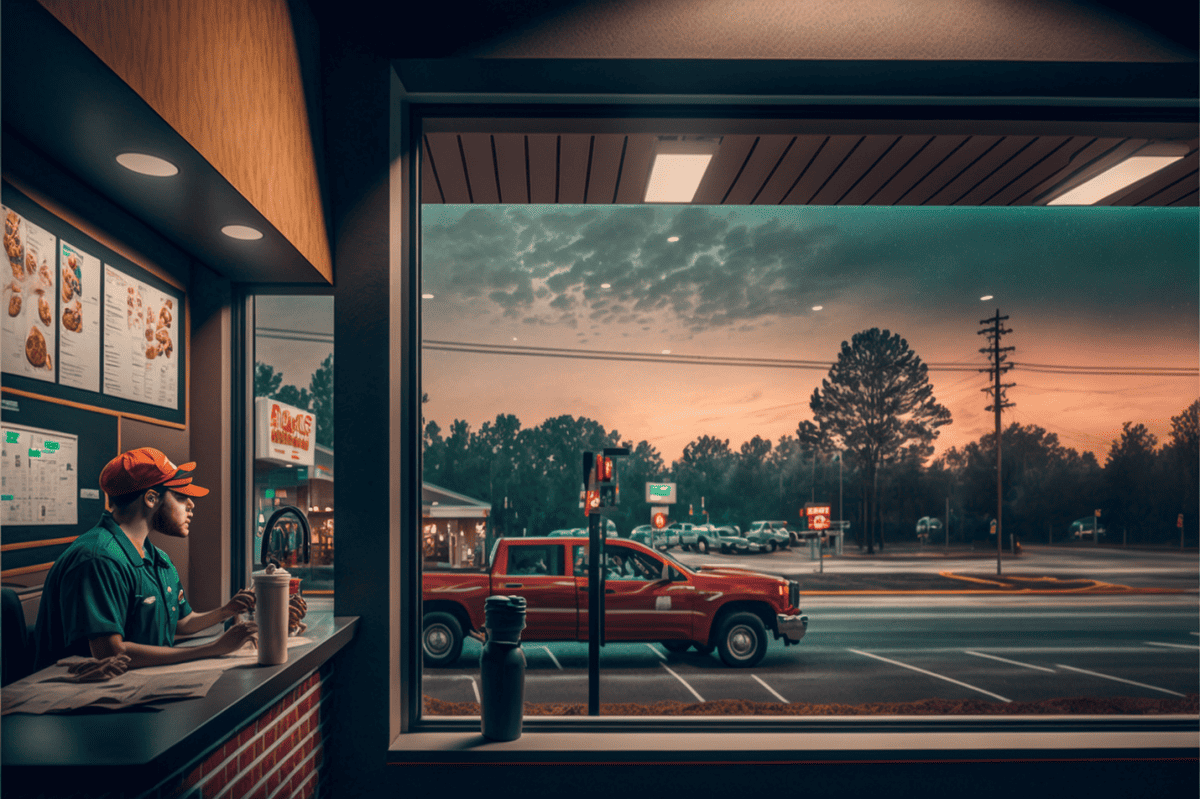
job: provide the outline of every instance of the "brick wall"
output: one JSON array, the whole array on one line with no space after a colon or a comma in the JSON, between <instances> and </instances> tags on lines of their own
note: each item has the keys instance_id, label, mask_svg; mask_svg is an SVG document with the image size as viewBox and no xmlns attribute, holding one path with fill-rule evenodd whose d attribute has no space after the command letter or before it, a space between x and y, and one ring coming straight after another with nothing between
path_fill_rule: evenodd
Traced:
<instances>
[{"instance_id":1,"label":"brick wall","mask_svg":"<svg viewBox=\"0 0 1200 799\"><path fill-rule=\"evenodd\" d=\"M321 779L325 743L330 727L330 692L332 668L327 664L321 670L309 676L274 705L234 734L184 777L173 779L146 797L156 799L327 799L332 791Z\"/></svg>"}]
</instances>

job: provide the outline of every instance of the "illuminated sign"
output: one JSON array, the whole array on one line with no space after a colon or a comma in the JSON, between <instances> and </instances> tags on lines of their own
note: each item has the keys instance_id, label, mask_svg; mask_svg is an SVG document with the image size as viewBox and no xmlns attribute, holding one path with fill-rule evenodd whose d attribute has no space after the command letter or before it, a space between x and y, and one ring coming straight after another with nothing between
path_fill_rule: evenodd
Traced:
<instances>
[{"instance_id":1,"label":"illuminated sign","mask_svg":"<svg viewBox=\"0 0 1200 799\"><path fill-rule=\"evenodd\" d=\"M827 505L807 504L803 510L807 519L809 530L821 530L830 529L831 525L831 506Z\"/></svg>"},{"instance_id":2,"label":"illuminated sign","mask_svg":"<svg viewBox=\"0 0 1200 799\"><path fill-rule=\"evenodd\" d=\"M274 463L298 466L315 466L315 415L309 412L269 398L256 398L255 403L256 430L255 445L255 458Z\"/></svg>"},{"instance_id":3,"label":"illuminated sign","mask_svg":"<svg viewBox=\"0 0 1200 799\"><path fill-rule=\"evenodd\" d=\"M652 504L673 504L677 502L676 487L676 483L655 483L647 482L645 501Z\"/></svg>"}]
</instances>

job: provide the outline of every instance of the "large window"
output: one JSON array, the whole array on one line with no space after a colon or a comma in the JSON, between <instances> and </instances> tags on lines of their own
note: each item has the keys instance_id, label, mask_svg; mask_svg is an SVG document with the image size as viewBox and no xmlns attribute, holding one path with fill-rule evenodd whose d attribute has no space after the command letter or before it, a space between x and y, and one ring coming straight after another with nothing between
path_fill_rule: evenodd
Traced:
<instances>
[{"instance_id":1,"label":"large window","mask_svg":"<svg viewBox=\"0 0 1200 799\"><path fill-rule=\"evenodd\" d=\"M425 564L426 609L461 639L461 655L428 657L422 681L426 715L478 713L478 617L450 592L525 593L530 609L526 698L531 712L575 712L587 701L586 576L569 568L582 548L554 538L582 534L581 453L625 445L631 453L617 462L621 495L609 555L607 633L601 664L601 712L814 713L1196 713L1195 596L1197 525L1197 216L1194 208L965 208L424 205L422 209L423 447L426 528L462 536ZM810 619L798 646L785 646L784 614ZM647 501L647 484L674 484L675 502ZM992 391L1001 382L1000 457ZM653 538L656 507L672 525Z\"/></svg>"}]
</instances>

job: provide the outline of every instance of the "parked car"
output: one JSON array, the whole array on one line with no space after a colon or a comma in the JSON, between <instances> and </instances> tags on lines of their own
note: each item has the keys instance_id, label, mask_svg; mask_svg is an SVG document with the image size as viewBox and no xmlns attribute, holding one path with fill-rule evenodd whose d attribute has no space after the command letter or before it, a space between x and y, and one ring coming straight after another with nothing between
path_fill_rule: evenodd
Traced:
<instances>
[{"instance_id":1,"label":"parked car","mask_svg":"<svg viewBox=\"0 0 1200 799\"><path fill-rule=\"evenodd\" d=\"M1070 539L1076 540L1093 539L1093 529L1099 538L1106 538L1106 529L1099 523L1099 519L1093 516L1087 516L1072 522L1069 529Z\"/></svg>"},{"instance_id":2,"label":"parked car","mask_svg":"<svg viewBox=\"0 0 1200 799\"><path fill-rule=\"evenodd\" d=\"M560 529L554 530L547 534L550 537L583 536L586 537L589 533L587 527L576 527L578 528ZM605 519L606 527L606 537L619 537L618 530L614 522L610 519Z\"/></svg>"},{"instance_id":3,"label":"parked car","mask_svg":"<svg viewBox=\"0 0 1200 799\"><path fill-rule=\"evenodd\" d=\"M759 520L751 523L748 533L765 532L780 534L787 537L787 546L799 544L803 540L819 535L816 531L796 531L788 527L786 521L778 520ZM777 538L777 546L779 541Z\"/></svg>"},{"instance_id":4,"label":"parked car","mask_svg":"<svg viewBox=\"0 0 1200 799\"><path fill-rule=\"evenodd\" d=\"M704 654L716 649L726 666L748 668L762 661L771 635L788 645L798 643L806 634L808 619L800 610L798 582L731 566L691 567L633 541L619 539L605 544L605 638L609 641L660 641L669 652L683 652L691 647ZM528 604L522 641L579 641L587 639L586 605L580 602L588 586L586 537L548 537L498 539L490 572L423 572L423 657L427 666L449 666L460 657L465 636L483 632L485 599L495 594L526 596Z\"/></svg>"},{"instance_id":5,"label":"parked car","mask_svg":"<svg viewBox=\"0 0 1200 799\"><path fill-rule=\"evenodd\" d=\"M736 525L723 525L715 528L718 537L716 545L722 553L744 554L765 551L760 544L750 541L741 535L740 530Z\"/></svg>"},{"instance_id":6,"label":"parked car","mask_svg":"<svg viewBox=\"0 0 1200 799\"><path fill-rule=\"evenodd\" d=\"M652 525L640 525L632 530L629 539L660 551L664 551L670 548L668 541L669 536L666 529L655 530Z\"/></svg>"},{"instance_id":7,"label":"parked car","mask_svg":"<svg viewBox=\"0 0 1200 799\"><path fill-rule=\"evenodd\" d=\"M774 527L778 524L782 526L783 522L774 522L758 521L752 523L750 529L743 535L747 540L758 545L762 551L773 552L781 548L788 548L792 542L792 537L786 527Z\"/></svg>"},{"instance_id":8,"label":"parked car","mask_svg":"<svg viewBox=\"0 0 1200 799\"><path fill-rule=\"evenodd\" d=\"M687 550L691 549L695 542L694 533L694 525L690 523L675 522L668 525L667 530L669 534L676 537L677 545L682 549Z\"/></svg>"}]
</instances>

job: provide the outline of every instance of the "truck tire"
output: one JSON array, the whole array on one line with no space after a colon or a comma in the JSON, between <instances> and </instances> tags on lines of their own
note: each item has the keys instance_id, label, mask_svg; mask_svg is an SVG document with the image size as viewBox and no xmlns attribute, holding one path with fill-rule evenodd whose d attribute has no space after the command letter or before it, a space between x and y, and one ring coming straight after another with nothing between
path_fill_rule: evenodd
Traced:
<instances>
[{"instance_id":1,"label":"truck tire","mask_svg":"<svg viewBox=\"0 0 1200 799\"><path fill-rule=\"evenodd\" d=\"M761 619L752 612L733 613L722 622L717 640L717 648L723 662L728 666L745 668L754 666L762 660L766 653L768 641L765 627Z\"/></svg>"},{"instance_id":2,"label":"truck tire","mask_svg":"<svg viewBox=\"0 0 1200 799\"><path fill-rule=\"evenodd\" d=\"M722 544L720 548L720 552L723 554L729 554L729 547L726 545Z\"/></svg>"},{"instance_id":3,"label":"truck tire","mask_svg":"<svg viewBox=\"0 0 1200 799\"><path fill-rule=\"evenodd\" d=\"M678 654L686 652L690 647L692 642L688 641L672 640L659 642L669 652Z\"/></svg>"},{"instance_id":4,"label":"truck tire","mask_svg":"<svg viewBox=\"0 0 1200 799\"><path fill-rule=\"evenodd\" d=\"M422 643L424 664L429 667L443 667L451 665L459 658L463 647L463 632L459 622L451 613L439 612L431 612L424 616Z\"/></svg>"},{"instance_id":5,"label":"truck tire","mask_svg":"<svg viewBox=\"0 0 1200 799\"><path fill-rule=\"evenodd\" d=\"M702 538L697 540L695 547L697 551L702 554L706 554L708 551L708 545L706 540Z\"/></svg>"},{"instance_id":6,"label":"truck tire","mask_svg":"<svg viewBox=\"0 0 1200 799\"><path fill-rule=\"evenodd\" d=\"M777 545L776 541L772 539L768 543L768 552L773 553L777 550Z\"/></svg>"}]
</instances>

